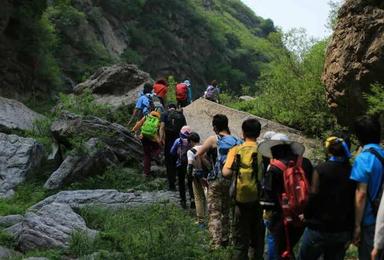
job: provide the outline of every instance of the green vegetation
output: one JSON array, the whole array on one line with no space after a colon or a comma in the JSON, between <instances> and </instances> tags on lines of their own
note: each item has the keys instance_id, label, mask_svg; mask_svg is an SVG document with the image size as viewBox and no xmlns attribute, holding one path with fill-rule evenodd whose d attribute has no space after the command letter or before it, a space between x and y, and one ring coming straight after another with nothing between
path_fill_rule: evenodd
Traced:
<instances>
[{"instance_id":1,"label":"green vegetation","mask_svg":"<svg viewBox=\"0 0 384 260\"><path fill-rule=\"evenodd\" d=\"M382 114L384 111L384 87L381 85L377 84L373 84L371 87L371 93L365 96L369 106L368 113L371 114Z\"/></svg>"}]
</instances>

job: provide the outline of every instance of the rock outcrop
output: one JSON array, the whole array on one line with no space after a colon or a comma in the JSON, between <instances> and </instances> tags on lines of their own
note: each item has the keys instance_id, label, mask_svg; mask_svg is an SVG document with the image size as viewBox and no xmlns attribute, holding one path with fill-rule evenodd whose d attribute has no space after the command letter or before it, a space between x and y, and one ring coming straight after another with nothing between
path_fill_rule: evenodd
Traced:
<instances>
[{"instance_id":1,"label":"rock outcrop","mask_svg":"<svg viewBox=\"0 0 384 260\"><path fill-rule=\"evenodd\" d=\"M37 120L41 120L45 117L33 111L18 101L0 97L0 132L4 132L9 133L13 130L31 130L33 127L33 123Z\"/></svg>"},{"instance_id":2,"label":"rock outcrop","mask_svg":"<svg viewBox=\"0 0 384 260\"><path fill-rule=\"evenodd\" d=\"M325 65L323 75L323 81L326 86L328 102L335 112L340 122L347 125L357 116L365 113L367 106L364 98L364 94L369 93L371 83L384 83L384 39L384 5L383 1L375 0L347 0L340 10L336 27L327 51Z\"/></svg>"},{"instance_id":3,"label":"rock outcrop","mask_svg":"<svg viewBox=\"0 0 384 260\"><path fill-rule=\"evenodd\" d=\"M136 65L128 64L119 64L108 67L103 67L96 72L86 81L77 85L74 90L76 94L82 93L85 89L89 89L96 97L96 102L109 105L115 108L132 104L134 103L144 84L153 82L148 73L139 70Z\"/></svg>"},{"instance_id":4,"label":"rock outcrop","mask_svg":"<svg viewBox=\"0 0 384 260\"><path fill-rule=\"evenodd\" d=\"M73 148L70 140L74 138L79 138L78 142L85 142L82 144L76 144L80 146L69 155L45 183L45 187L49 189L57 189L77 178L103 173L107 167L118 163L126 163L133 160L141 164L143 153L141 144L127 129L120 125L106 121L96 117L81 117L68 113L64 113L59 120L52 124L51 130L57 142L64 145L69 149Z\"/></svg>"},{"instance_id":5,"label":"rock outcrop","mask_svg":"<svg viewBox=\"0 0 384 260\"><path fill-rule=\"evenodd\" d=\"M1 146L0 155L0 197L11 197L14 193L14 188L25 180L28 175L37 169L43 157L43 147L33 139L29 138L23 138L16 135L8 135L0 132L0 148Z\"/></svg>"},{"instance_id":6,"label":"rock outcrop","mask_svg":"<svg viewBox=\"0 0 384 260\"><path fill-rule=\"evenodd\" d=\"M262 118L240 111L218 104L202 98L201 98L184 108L184 113L187 119L187 123L191 126L193 131L197 131L200 135L201 139L204 140L209 136L213 134L212 124L211 123L212 119L215 114L225 114L229 119L229 125L232 133L240 137L241 135L241 126L243 121L249 118L255 118L259 120L262 126L261 136L267 131L273 131L287 134L290 138L292 140L300 142L304 144L306 148L306 156L315 159L316 151L321 146L317 141L306 137L299 131L266 119Z\"/></svg>"}]
</instances>

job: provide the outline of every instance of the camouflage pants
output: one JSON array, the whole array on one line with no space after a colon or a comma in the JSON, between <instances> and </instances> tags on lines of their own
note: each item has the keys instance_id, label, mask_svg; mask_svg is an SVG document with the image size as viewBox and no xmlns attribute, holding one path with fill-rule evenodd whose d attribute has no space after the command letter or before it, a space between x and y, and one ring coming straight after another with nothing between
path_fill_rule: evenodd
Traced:
<instances>
[{"instance_id":1,"label":"camouflage pants","mask_svg":"<svg viewBox=\"0 0 384 260\"><path fill-rule=\"evenodd\" d=\"M223 245L228 245L229 243L230 219L229 220L230 208L230 202L229 191L230 181L222 179L218 179L211 182L209 184L207 200L208 206L208 218L209 216L208 225L209 232L212 240L212 247L217 248Z\"/></svg>"}]
</instances>

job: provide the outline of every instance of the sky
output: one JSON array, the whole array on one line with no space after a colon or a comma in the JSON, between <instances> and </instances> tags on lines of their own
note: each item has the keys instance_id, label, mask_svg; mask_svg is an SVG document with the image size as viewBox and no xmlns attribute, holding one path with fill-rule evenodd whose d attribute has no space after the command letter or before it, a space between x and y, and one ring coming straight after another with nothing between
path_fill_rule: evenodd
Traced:
<instances>
[{"instance_id":1,"label":"sky","mask_svg":"<svg viewBox=\"0 0 384 260\"><path fill-rule=\"evenodd\" d=\"M259 16L272 19L275 25L283 29L284 32L288 31L293 28L305 28L309 35L316 38L323 38L329 35L330 31L325 26L327 22L330 9L328 2L330 0L241 0L246 4Z\"/></svg>"}]
</instances>

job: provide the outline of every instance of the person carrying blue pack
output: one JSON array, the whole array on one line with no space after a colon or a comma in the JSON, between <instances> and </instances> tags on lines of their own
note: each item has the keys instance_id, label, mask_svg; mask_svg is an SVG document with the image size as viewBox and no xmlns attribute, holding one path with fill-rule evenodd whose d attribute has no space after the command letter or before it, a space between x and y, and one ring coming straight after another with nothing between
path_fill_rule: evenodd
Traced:
<instances>
[{"instance_id":1,"label":"person carrying blue pack","mask_svg":"<svg viewBox=\"0 0 384 260\"><path fill-rule=\"evenodd\" d=\"M207 138L197 153L198 157L213 149L217 149L217 157L215 160L213 169L209 174L207 178L209 187L208 188L207 205L208 203L208 227L212 240L212 248L216 249L222 246L226 247L229 243L229 231L230 223L229 219L230 209L230 198L229 194L230 180L224 179L222 172L223 167L226 161L227 155L231 148L242 143L242 141L231 134L228 124L228 118L222 114L216 114L213 118L212 122L213 130L215 134Z\"/></svg>"},{"instance_id":2,"label":"person carrying blue pack","mask_svg":"<svg viewBox=\"0 0 384 260\"><path fill-rule=\"evenodd\" d=\"M133 112L128 124L129 125L132 123L135 118L138 119L142 118L143 116L147 116L153 109L154 111L152 97L153 86L149 83L145 83L142 92L138 98Z\"/></svg>"},{"instance_id":3,"label":"person carrying blue pack","mask_svg":"<svg viewBox=\"0 0 384 260\"><path fill-rule=\"evenodd\" d=\"M355 214L354 243L359 247L359 260L365 260L370 259L373 247L376 218L380 199L383 191L384 173L384 149L380 146L381 136L381 127L379 121L375 118L364 116L357 119L354 124L354 132L362 147L362 151L355 159L352 170L351 179L357 182L357 186L355 198Z\"/></svg>"}]
</instances>

